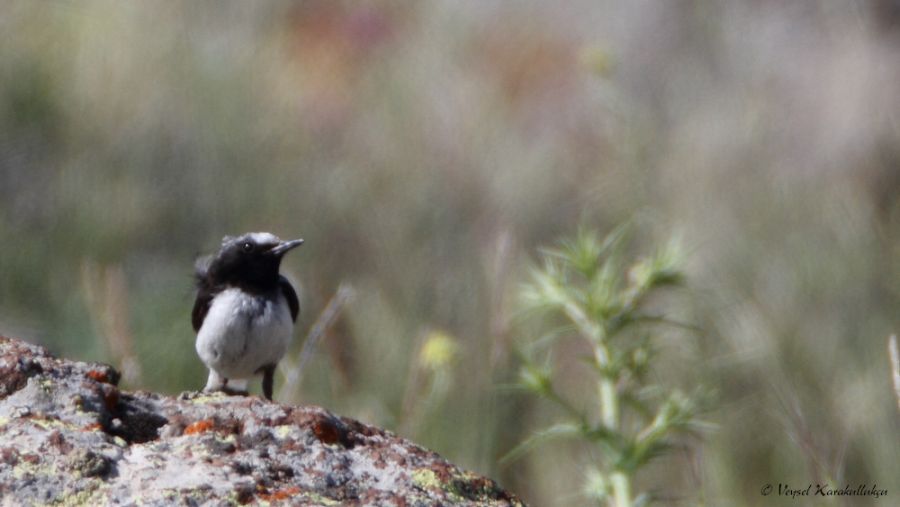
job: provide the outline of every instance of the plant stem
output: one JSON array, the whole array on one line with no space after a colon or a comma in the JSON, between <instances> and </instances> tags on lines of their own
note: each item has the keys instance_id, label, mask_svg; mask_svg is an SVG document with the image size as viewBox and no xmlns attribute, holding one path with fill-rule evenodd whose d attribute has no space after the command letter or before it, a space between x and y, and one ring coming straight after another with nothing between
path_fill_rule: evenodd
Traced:
<instances>
[{"instance_id":1,"label":"plant stem","mask_svg":"<svg viewBox=\"0 0 900 507\"><path fill-rule=\"evenodd\" d=\"M608 376L609 368L610 354L603 343L595 343L594 348L595 361L607 374L602 375L599 381L599 391L601 410L601 419L605 427L612 431L619 431L619 402L615 379ZM613 507L631 507L630 479L625 472L617 470L612 472L610 477L612 492Z\"/></svg>"},{"instance_id":2,"label":"plant stem","mask_svg":"<svg viewBox=\"0 0 900 507\"><path fill-rule=\"evenodd\" d=\"M614 431L618 429L618 398L615 386L612 380L607 378L602 378L599 382L599 389L601 408L601 419L604 425L609 429Z\"/></svg>"},{"instance_id":3,"label":"plant stem","mask_svg":"<svg viewBox=\"0 0 900 507\"><path fill-rule=\"evenodd\" d=\"M612 472L610 479L612 486L614 507L631 507L630 479L624 472L620 471Z\"/></svg>"}]
</instances>

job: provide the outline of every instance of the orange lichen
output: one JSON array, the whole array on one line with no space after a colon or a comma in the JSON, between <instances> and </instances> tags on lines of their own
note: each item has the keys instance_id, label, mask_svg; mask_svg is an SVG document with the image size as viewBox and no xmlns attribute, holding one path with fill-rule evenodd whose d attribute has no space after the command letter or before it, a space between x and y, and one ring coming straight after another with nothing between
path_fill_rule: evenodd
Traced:
<instances>
[{"instance_id":1,"label":"orange lichen","mask_svg":"<svg viewBox=\"0 0 900 507\"><path fill-rule=\"evenodd\" d=\"M197 434L207 432L213 428L215 424L212 419L203 419L195 422L187 426L182 434L190 435Z\"/></svg>"},{"instance_id":2,"label":"orange lichen","mask_svg":"<svg viewBox=\"0 0 900 507\"><path fill-rule=\"evenodd\" d=\"M95 381L103 383L109 383L110 379L106 373L99 370L93 369L88 371L85 375L89 378Z\"/></svg>"},{"instance_id":3,"label":"orange lichen","mask_svg":"<svg viewBox=\"0 0 900 507\"><path fill-rule=\"evenodd\" d=\"M296 486L292 486L287 488L275 491L269 494L260 494L258 496L261 500L270 502L273 501L285 500L301 492L300 488Z\"/></svg>"}]
</instances>

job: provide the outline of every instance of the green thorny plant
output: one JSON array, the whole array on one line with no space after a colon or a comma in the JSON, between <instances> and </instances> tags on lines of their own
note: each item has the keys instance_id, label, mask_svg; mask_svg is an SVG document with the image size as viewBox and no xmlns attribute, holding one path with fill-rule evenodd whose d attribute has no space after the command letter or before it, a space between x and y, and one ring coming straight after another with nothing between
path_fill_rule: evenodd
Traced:
<instances>
[{"instance_id":1,"label":"green thorny plant","mask_svg":"<svg viewBox=\"0 0 900 507\"><path fill-rule=\"evenodd\" d=\"M535 270L522 292L524 308L541 310L566 322L566 327L589 345L592 353L587 361L593 368L597 397L592 409L581 410L556 388L549 355L560 337L573 334L557 330L531 344L529 349L521 351L520 386L558 405L566 414L566 420L537 433L514 449L505 459L513 459L549 438L570 437L583 439L597 448L604 459L588 471L584 492L599 503L615 507L629 507L646 504L651 499L647 493L633 497L631 485L635 473L652 458L666 451L672 435L677 432L692 432L700 427L695 400L676 389L668 391L646 380L655 357L650 331L656 326L684 326L662 316L651 314L646 308L646 300L661 288L680 284L680 251L674 242L651 257L639 260L626 270L621 251L626 228L622 226L604 239L591 232L580 231L574 240L562 242L561 248L544 252L543 266ZM543 366L534 360L540 354L544 356Z\"/></svg>"}]
</instances>

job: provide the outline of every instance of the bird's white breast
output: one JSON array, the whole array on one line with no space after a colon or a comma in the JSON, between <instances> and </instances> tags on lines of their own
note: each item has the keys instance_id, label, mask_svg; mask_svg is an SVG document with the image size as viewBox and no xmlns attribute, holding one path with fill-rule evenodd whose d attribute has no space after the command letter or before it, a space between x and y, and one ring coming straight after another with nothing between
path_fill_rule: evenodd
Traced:
<instances>
[{"instance_id":1,"label":"bird's white breast","mask_svg":"<svg viewBox=\"0 0 900 507\"><path fill-rule=\"evenodd\" d=\"M255 374L261 367L279 362L286 351L293 333L293 324L286 298L279 292L268 298L249 294L232 287L216 295L197 335L196 348L201 359L207 366L226 378L246 378Z\"/></svg>"}]
</instances>

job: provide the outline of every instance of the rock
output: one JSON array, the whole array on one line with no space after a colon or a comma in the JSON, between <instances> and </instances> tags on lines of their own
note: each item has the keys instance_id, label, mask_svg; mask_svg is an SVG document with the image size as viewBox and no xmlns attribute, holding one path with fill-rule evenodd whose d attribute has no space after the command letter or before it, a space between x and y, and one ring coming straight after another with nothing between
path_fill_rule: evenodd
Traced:
<instances>
[{"instance_id":1,"label":"rock","mask_svg":"<svg viewBox=\"0 0 900 507\"><path fill-rule=\"evenodd\" d=\"M234 397L221 394L186 393L176 398L149 392L126 392L115 387L120 376L111 366L53 358L44 348L0 336L0 495L3 505L226 505L249 504L412 506L445 505L501 506L524 504L490 479L460 469L438 455L386 431L338 416L315 406L289 407L254 397Z\"/></svg>"}]
</instances>

